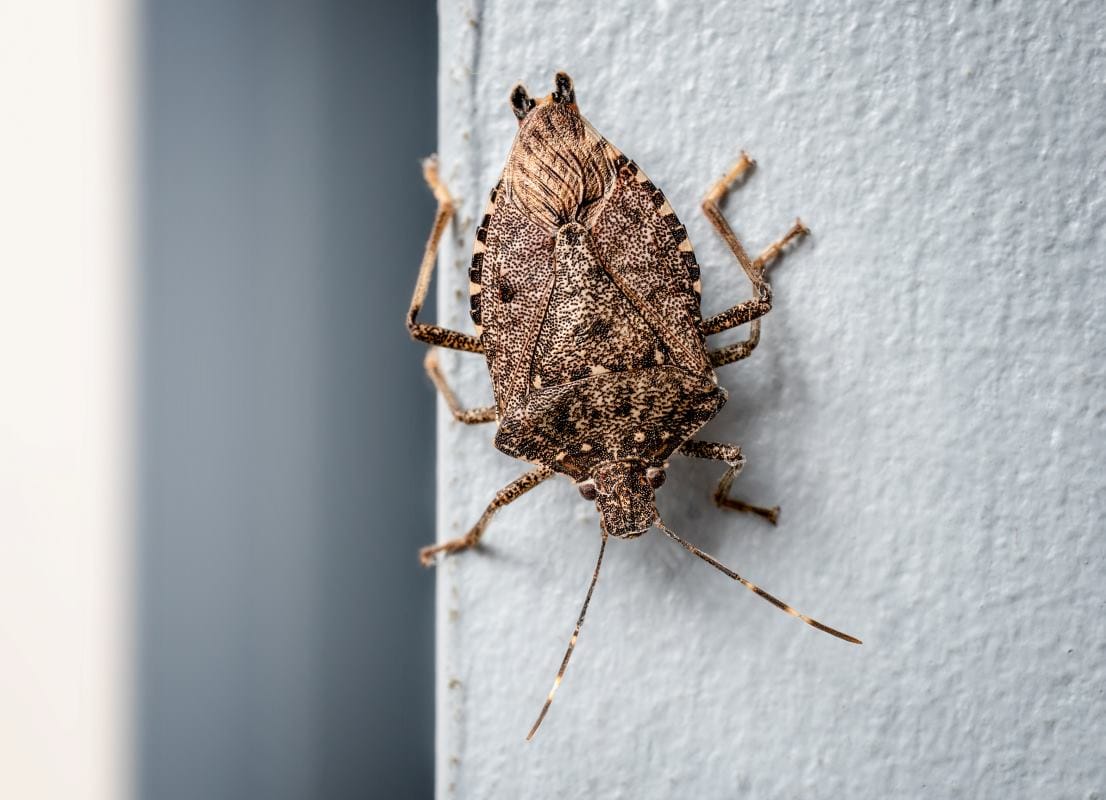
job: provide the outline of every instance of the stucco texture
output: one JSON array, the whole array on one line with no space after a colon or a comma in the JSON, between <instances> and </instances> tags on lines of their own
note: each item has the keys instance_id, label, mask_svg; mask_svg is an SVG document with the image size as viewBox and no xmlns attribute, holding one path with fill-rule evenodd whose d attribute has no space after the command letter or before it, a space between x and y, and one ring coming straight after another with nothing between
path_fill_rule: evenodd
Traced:
<instances>
[{"instance_id":1,"label":"stucco texture","mask_svg":"<svg viewBox=\"0 0 1106 800\"><path fill-rule=\"evenodd\" d=\"M600 539L596 512L564 478L544 484L502 512L488 528L485 548L447 559L438 569L438 796L442 798L671 798L1106 797L1106 470L1106 287L1102 177L1106 156L1104 20L1100 3L1028 4L608 2L558 5L536 0L442 1L439 142L443 175L462 206L442 251L437 290L440 322L469 332L466 273L475 227L517 129L506 98L516 80L547 94L557 68L572 74L583 114L662 188L689 231L703 268L703 311L713 313L749 296L748 282L697 208L706 189L746 148L760 165L725 210L751 251L764 247L799 215L814 232L772 271L776 299L754 356L718 372L731 400L702 436L741 444L749 461L734 494L783 508L779 527L718 509L709 500L722 465L674 457L658 506L669 526L801 610L865 640L859 648L812 630L768 605L654 531L635 541L611 541L586 625L556 701L534 742L523 741L556 672L590 578ZM528 468L492 448L493 427L455 424L439 402L439 536L456 536L473 523L496 490ZM443 368L468 406L492 401L483 357L442 353Z\"/></svg>"}]
</instances>

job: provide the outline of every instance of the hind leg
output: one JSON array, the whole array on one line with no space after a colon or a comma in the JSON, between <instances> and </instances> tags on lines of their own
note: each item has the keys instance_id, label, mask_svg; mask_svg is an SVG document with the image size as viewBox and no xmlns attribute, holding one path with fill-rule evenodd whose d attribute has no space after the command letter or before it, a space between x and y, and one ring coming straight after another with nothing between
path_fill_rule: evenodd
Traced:
<instances>
[{"instance_id":1,"label":"hind leg","mask_svg":"<svg viewBox=\"0 0 1106 800\"><path fill-rule=\"evenodd\" d=\"M764 278L767 267L779 258L785 247L795 239L809 234L809 229L798 219L784 236L774 242L754 260L750 258L721 211L721 203L735 184L756 164L747 154L742 153L741 159L708 193L702 204L703 212L732 252L752 284L755 297L704 320L699 326L702 333L709 336L746 323L752 323L747 339L710 352L712 366L721 366L747 357L759 343L761 317L771 309L772 299L771 287Z\"/></svg>"},{"instance_id":2,"label":"hind leg","mask_svg":"<svg viewBox=\"0 0 1106 800\"><path fill-rule=\"evenodd\" d=\"M413 338L428 344L464 351L480 353L483 349L479 337L429 324L417 322L417 317L425 300L436 263L441 238L454 212L453 200L438 175L436 157L432 156L423 162L424 177L439 204L424 252L407 317L407 327Z\"/></svg>"},{"instance_id":3,"label":"hind leg","mask_svg":"<svg viewBox=\"0 0 1106 800\"><path fill-rule=\"evenodd\" d=\"M730 491L733 481L743 468L745 460L738 445L691 440L680 446L679 453L689 457L723 461L729 466L721 478L713 496L715 503L721 508L754 514L767 520L774 525L777 524L780 510L778 506L769 508L752 505L730 497Z\"/></svg>"}]
</instances>

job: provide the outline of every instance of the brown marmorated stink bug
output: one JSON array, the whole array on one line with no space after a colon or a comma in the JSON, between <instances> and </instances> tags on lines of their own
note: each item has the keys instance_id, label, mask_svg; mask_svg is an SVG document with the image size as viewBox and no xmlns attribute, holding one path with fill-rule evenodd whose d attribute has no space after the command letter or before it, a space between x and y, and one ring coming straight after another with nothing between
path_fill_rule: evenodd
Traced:
<instances>
[{"instance_id":1,"label":"brown marmorated stink bug","mask_svg":"<svg viewBox=\"0 0 1106 800\"><path fill-rule=\"evenodd\" d=\"M859 640L803 615L678 536L659 519L653 492L663 484L670 454L723 461L727 466L713 497L719 507L755 513L775 523L779 509L754 507L730 497L730 486L745 462L738 446L690 438L726 403L713 368L747 358L759 342L760 318L770 310L772 294L764 272L789 242L809 232L800 221L756 259L751 260L720 211L720 201L753 163L745 154L705 197L701 209L729 247L752 284L754 297L704 320L700 311L700 270L686 232L666 198L636 165L596 132L579 112L571 78L558 72L553 93L535 101L520 84L509 95L520 128L478 229L469 273L471 314L476 336L416 321L432 276L440 239L454 212L453 201L438 176L436 161L428 158L423 173L439 204L406 321L413 337L430 345L485 355L494 388L495 406L463 410L438 369L434 349L427 354L426 369L457 420L467 424L497 422L496 448L537 466L499 491L474 526L463 536L420 550L421 563L476 546L494 513L555 474L565 474L600 513L601 544L597 562L573 633L553 685L527 738L531 739L547 713L574 649L599 573L608 536L632 539L654 526L688 550L782 610L827 633L859 645ZM749 338L715 350L707 349L706 337L749 322Z\"/></svg>"}]
</instances>

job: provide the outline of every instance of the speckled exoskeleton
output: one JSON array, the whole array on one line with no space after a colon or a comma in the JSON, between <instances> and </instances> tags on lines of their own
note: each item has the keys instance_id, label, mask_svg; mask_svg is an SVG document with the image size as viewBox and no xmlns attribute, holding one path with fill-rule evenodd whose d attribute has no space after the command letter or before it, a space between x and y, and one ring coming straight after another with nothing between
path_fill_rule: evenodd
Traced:
<instances>
[{"instance_id":1,"label":"speckled exoskeleton","mask_svg":"<svg viewBox=\"0 0 1106 800\"><path fill-rule=\"evenodd\" d=\"M572 653L597 579L608 536L634 539L653 527L781 609L819 629L852 643L860 641L797 612L675 534L657 516L654 493L663 483L671 454L723 461L727 466L713 497L720 507L758 514L775 524L779 509L753 506L730 497L730 486L745 462L738 446L691 438L727 401L713 369L748 357L759 342L760 318L771 309L772 294L764 272L790 242L808 233L801 220L755 259L749 257L719 209L723 197L754 164L746 154L707 194L701 207L751 282L753 297L705 320L700 314L700 270L688 236L667 199L638 166L596 132L579 112L571 78L558 72L553 93L535 101L520 84L509 95L520 128L477 231L469 275L473 335L418 322L444 230L454 211L453 201L438 176L434 158L424 164L424 174L439 204L406 321L412 336L430 345L485 354L494 389L495 406L463 410L444 380L432 348L425 359L428 372L457 420L469 424L497 422L496 448L537 466L501 490L467 534L420 550L422 563L477 545L493 513L557 473L567 476L599 510L601 539L599 555L578 621L551 691L527 738L532 737L546 714ZM712 351L706 337L749 323L747 339Z\"/></svg>"}]
</instances>

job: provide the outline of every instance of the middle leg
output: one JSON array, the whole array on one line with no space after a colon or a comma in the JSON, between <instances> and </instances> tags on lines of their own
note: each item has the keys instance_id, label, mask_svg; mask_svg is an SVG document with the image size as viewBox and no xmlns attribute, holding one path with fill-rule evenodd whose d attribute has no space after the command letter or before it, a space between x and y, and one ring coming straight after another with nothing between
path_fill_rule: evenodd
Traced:
<instances>
[{"instance_id":1,"label":"middle leg","mask_svg":"<svg viewBox=\"0 0 1106 800\"><path fill-rule=\"evenodd\" d=\"M730 497L729 493L734 479L739 474L745 463L740 447L736 445L695 440L689 440L679 447L679 453L689 457L723 461L729 466L719 482L713 496L715 503L721 508L756 514L777 525L780 509L778 505L769 508L752 505Z\"/></svg>"},{"instance_id":2,"label":"middle leg","mask_svg":"<svg viewBox=\"0 0 1106 800\"><path fill-rule=\"evenodd\" d=\"M437 354L435 348L429 348L424 361L424 366L431 380L445 400L454 419L465 424L477 424L497 421L497 406L482 407L467 409L462 407L447 382L438 365Z\"/></svg>"}]
</instances>

